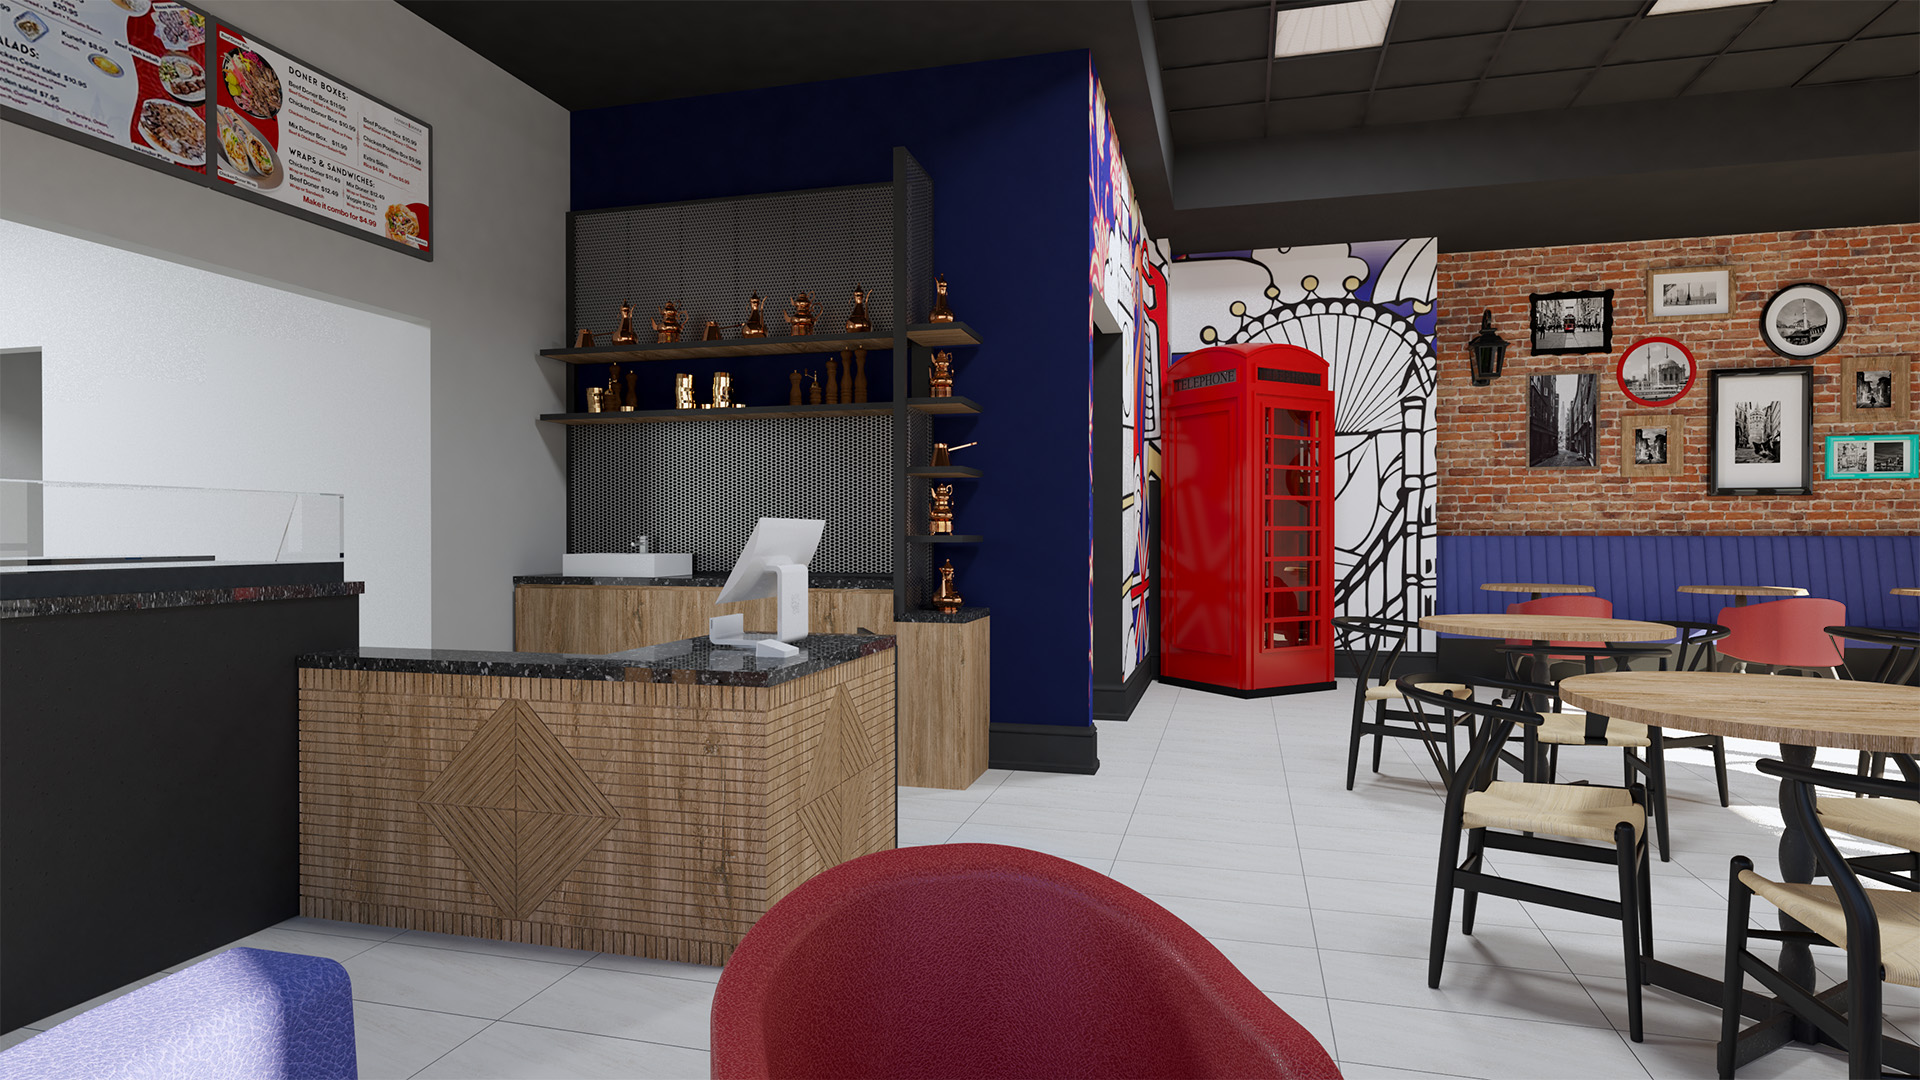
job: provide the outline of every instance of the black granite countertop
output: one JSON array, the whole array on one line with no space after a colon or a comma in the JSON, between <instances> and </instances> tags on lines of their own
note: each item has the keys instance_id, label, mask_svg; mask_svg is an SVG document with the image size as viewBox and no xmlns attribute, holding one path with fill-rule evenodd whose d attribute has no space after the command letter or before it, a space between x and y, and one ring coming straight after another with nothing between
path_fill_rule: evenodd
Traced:
<instances>
[{"instance_id":1,"label":"black granite countertop","mask_svg":"<svg viewBox=\"0 0 1920 1080\"><path fill-rule=\"evenodd\" d=\"M344 580L341 562L281 564L213 563L176 567L113 567L0 573L0 619L61 615L83 615L129 611L363 595L365 583Z\"/></svg>"},{"instance_id":2,"label":"black granite countertop","mask_svg":"<svg viewBox=\"0 0 1920 1080\"><path fill-rule=\"evenodd\" d=\"M911 609L896 618L896 622L921 623L964 624L986 618L990 615L990 609L986 607L962 607L950 612L931 609Z\"/></svg>"},{"instance_id":3,"label":"black granite countertop","mask_svg":"<svg viewBox=\"0 0 1920 1080\"><path fill-rule=\"evenodd\" d=\"M605 577L557 574L515 576L512 582L516 585L680 586L699 587L720 587L725 585L728 575L724 573L697 573L690 576L676 577ZM892 591L894 584L892 575L814 573L809 574L809 588L814 589L838 589Z\"/></svg>"},{"instance_id":4,"label":"black granite countertop","mask_svg":"<svg viewBox=\"0 0 1920 1080\"><path fill-rule=\"evenodd\" d=\"M883 635L814 635L799 640L800 655L787 659L761 659L748 650L713 645L705 639L689 639L604 655L368 648L302 655L298 665L309 668L598 681L668 682L689 684L770 687L895 647L895 638Z\"/></svg>"}]
</instances>

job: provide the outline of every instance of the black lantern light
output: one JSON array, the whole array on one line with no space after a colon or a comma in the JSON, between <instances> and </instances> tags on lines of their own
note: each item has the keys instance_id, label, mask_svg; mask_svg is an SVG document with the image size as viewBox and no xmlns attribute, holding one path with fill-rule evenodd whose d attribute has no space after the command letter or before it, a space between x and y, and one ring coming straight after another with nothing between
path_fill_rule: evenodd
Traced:
<instances>
[{"instance_id":1,"label":"black lantern light","mask_svg":"<svg viewBox=\"0 0 1920 1080\"><path fill-rule=\"evenodd\" d=\"M1494 331L1491 310L1483 311L1482 325L1479 333L1469 341L1472 386L1488 386L1492 380L1500 376L1508 343Z\"/></svg>"}]
</instances>

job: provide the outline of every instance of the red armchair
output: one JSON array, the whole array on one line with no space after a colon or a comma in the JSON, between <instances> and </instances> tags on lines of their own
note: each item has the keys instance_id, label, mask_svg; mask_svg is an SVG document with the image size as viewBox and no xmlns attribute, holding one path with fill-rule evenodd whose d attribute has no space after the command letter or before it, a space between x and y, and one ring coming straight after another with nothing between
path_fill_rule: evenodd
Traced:
<instances>
[{"instance_id":1,"label":"red armchair","mask_svg":"<svg viewBox=\"0 0 1920 1080\"><path fill-rule=\"evenodd\" d=\"M905 848L857 858L812 878L774 906L743 939L719 980L712 1012L712 1075L717 1078L822 1077L1339 1077L1326 1051L1195 930L1139 893L1075 863L1021 848L979 843Z\"/></svg>"}]
</instances>

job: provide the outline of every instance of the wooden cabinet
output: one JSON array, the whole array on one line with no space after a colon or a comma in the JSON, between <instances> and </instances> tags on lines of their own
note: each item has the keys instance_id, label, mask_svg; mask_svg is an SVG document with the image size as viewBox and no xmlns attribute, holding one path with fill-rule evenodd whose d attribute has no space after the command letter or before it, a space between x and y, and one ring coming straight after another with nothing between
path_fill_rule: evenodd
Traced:
<instances>
[{"instance_id":1,"label":"wooden cabinet","mask_svg":"<svg viewBox=\"0 0 1920 1080\"><path fill-rule=\"evenodd\" d=\"M988 765L990 617L963 623L902 622L896 628L899 662L899 781L900 785L964 790L983 774Z\"/></svg>"},{"instance_id":2,"label":"wooden cabinet","mask_svg":"<svg viewBox=\"0 0 1920 1080\"><path fill-rule=\"evenodd\" d=\"M773 598L716 606L718 586L520 585L515 588L515 650L596 655L707 635L710 617L743 612L748 632L774 632L775 611ZM815 633L854 634L863 628L878 634L894 633L892 592L881 590L815 589L809 592L810 630Z\"/></svg>"}]
</instances>

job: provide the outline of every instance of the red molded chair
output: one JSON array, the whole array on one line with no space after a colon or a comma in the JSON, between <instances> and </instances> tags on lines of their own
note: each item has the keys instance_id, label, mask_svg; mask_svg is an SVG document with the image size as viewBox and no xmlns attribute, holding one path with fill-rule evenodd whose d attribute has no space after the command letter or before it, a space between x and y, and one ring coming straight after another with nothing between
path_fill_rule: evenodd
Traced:
<instances>
[{"instance_id":1,"label":"red molded chair","mask_svg":"<svg viewBox=\"0 0 1920 1080\"><path fill-rule=\"evenodd\" d=\"M1721 655L1746 663L1766 664L1775 668L1823 670L1837 679L1845 659L1838 645L1825 628L1846 624L1846 605L1836 600L1813 597L1792 597L1739 607L1731 606L1720 608L1715 620L1731 632L1717 644Z\"/></svg>"},{"instance_id":2,"label":"red molded chair","mask_svg":"<svg viewBox=\"0 0 1920 1080\"><path fill-rule=\"evenodd\" d=\"M1569 594L1552 596L1508 604L1506 614L1551 615L1609 619L1613 617L1613 607L1610 600L1590 595ZM1549 644L1566 647L1599 647L1604 642L1554 641ZM1509 638L1508 645L1527 645L1529 641Z\"/></svg>"},{"instance_id":3,"label":"red molded chair","mask_svg":"<svg viewBox=\"0 0 1920 1080\"><path fill-rule=\"evenodd\" d=\"M745 936L719 979L712 1012L712 1075L717 1078L854 1077L1339 1077L1335 1064L1313 1037L1261 992L1200 934L1146 897L1078 864L1025 849L987 844L917 846L867 855L820 873L776 904Z\"/></svg>"}]
</instances>

